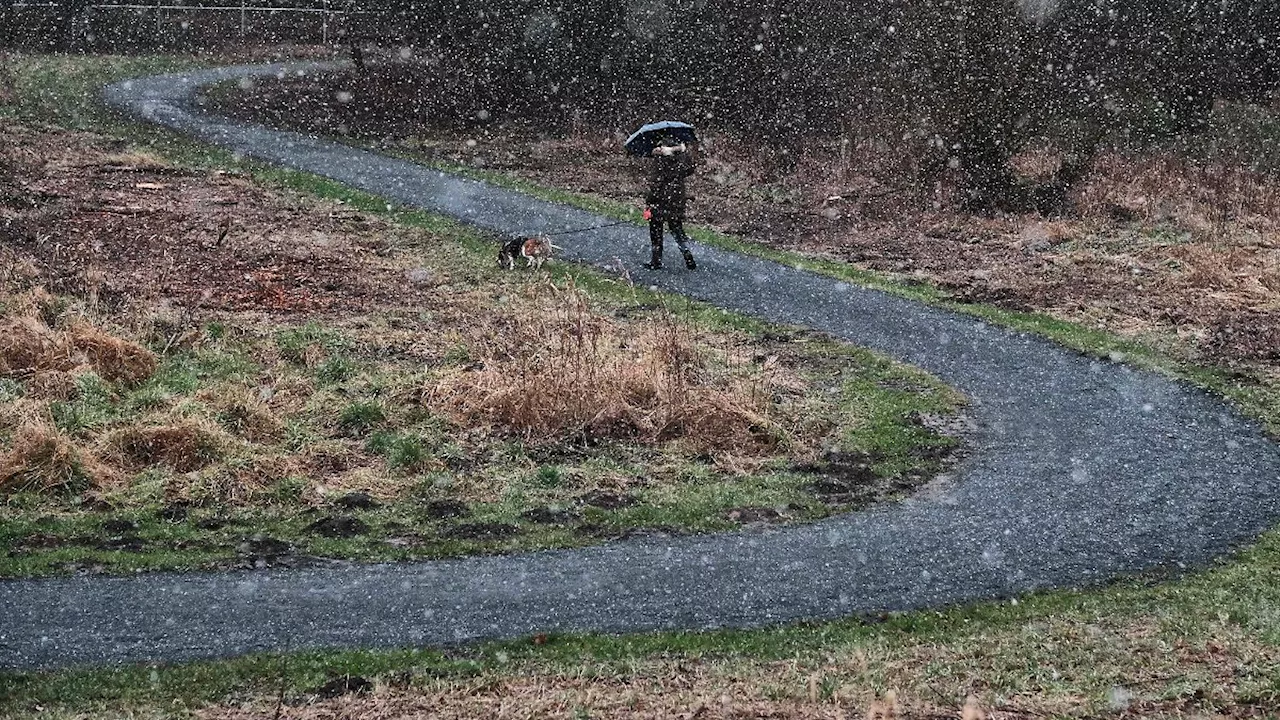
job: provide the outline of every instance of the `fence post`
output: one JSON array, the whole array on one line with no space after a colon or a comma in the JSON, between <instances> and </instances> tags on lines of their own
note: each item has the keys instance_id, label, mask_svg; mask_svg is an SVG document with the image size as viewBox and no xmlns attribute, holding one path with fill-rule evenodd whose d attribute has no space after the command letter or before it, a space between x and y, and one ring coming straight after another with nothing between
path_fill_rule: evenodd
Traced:
<instances>
[{"instance_id":1,"label":"fence post","mask_svg":"<svg viewBox=\"0 0 1280 720\"><path fill-rule=\"evenodd\" d=\"M240 21L239 36L242 42L246 34L246 0L241 0L240 5Z\"/></svg>"}]
</instances>

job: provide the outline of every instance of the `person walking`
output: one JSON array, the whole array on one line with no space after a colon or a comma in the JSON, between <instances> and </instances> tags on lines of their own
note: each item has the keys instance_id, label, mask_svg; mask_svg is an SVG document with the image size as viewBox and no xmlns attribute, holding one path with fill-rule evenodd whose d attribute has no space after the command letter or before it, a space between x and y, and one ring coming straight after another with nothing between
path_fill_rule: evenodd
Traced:
<instances>
[{"instance_id":1,"label":"person walking","mask_svg":"<svg viewBox=\"0 0 1280 720\"><path fill-rule=\"evenodd\" d=\"M649 186L647 194L645 216L648 221L651 245L651 260L643 266L652 269L659 269L663 267L664 226L669 229L676 241L688 269L696 269L697 265L688 246L689 239L682 228L687 200L684 180L695 172L687 145L674 138L668 137L662 139L650 154L653 160L649 175Z\"/></svg>"}]
</instances>

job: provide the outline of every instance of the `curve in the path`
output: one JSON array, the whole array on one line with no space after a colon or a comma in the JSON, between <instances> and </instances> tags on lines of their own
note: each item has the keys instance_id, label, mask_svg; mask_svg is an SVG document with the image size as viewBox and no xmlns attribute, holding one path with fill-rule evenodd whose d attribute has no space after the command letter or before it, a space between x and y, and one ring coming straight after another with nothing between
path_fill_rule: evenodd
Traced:
<instances>
[{"instance_id":1,"label":"curve in the path","mask_svg":"<svg viewBox=\"0 0 1280 720\"><path fill-rule=\"evenodd\" d=\"M550 631L625 631L740 627L963 602L1058 586L1080 586L1159 567L1200 566L1256 538L1280 519L1280 454L1258 427L1217 398L1159 376L1083 356L1043 340L771 262L705 247L697 249L704 270L649 273L637 267L647 243L639 227L617 227L561 238L570 259L604 267L622 258L644 282L751 315L817 328L926 369L969 395L979 425L975 451L946 492L798 527L693 537L634 539L591 548L421 563L233 573L151 574L129 578L85 577L0 583L0 668L222 657L267 649L422 645ZM194 109L193 91L209 82L296 70L282 66L226 68L123 82L106 90L114 106L237 152L341 181L357 188L504 233L553 232L602 222L588 213L319 139L226 120Z\"/></svg>"}]
</instances>

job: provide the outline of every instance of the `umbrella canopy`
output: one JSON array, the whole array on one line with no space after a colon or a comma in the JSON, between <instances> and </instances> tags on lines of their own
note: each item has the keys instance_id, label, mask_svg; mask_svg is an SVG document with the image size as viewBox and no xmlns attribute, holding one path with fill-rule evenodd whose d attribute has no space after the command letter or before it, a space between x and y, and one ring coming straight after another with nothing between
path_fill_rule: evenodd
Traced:
<instances>
[{"instance_id":1,"label":"umbrella canopy","mask_svg":"<svg viewBox=\"0 0 1280 720\"><path fill-rule=\"evenodd\" d=\"M675 121L661 121L644 125L627 139L623 145L628 155L648 156L663 138L669 137L682 142L697 142L696 132L693 126L683 122Z\"/></svg>"}]
</instances>

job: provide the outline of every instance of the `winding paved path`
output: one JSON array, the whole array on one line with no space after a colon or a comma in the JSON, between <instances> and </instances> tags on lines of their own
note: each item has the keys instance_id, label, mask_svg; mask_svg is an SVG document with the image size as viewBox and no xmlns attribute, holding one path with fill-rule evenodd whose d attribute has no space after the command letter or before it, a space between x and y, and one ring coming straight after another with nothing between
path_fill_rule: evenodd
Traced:
<instances>
[{"instance_id":1,"label":"winding paved path","mask_svg":"<svg viewBox=\"0 0 1280 720\"><path fill-rule=\"evenodd\" d=\"M30 668L227 656L269 649L419 645L551 631L622 631L740 627L979 600L1057 586L1080 586L1151 568L1200 566L1241 546L1280 521L1280 453L1255 425L1215 397L1148 373L1088 358L1042 340L777 264L710 248L698 249L705 271L647 273L637 267L648 244L641 228L617 227L561 239L573 260L603 266L622 256L644 282L749 314L817 328L928 370L971 396L980 428L974 452L946 492L798 527L693 537L636 539L585 549L419 563L294 570L75 578L0 582L0 667ZM296 70L296 66L227 68L123 82L106 90L109 102L145 118L257 158L329 177L361 189L502 232L555 231L600 223L591 214L314 138L236 123L191 108L193 90L212 81Z\"/></svg>"}]
</instances>

